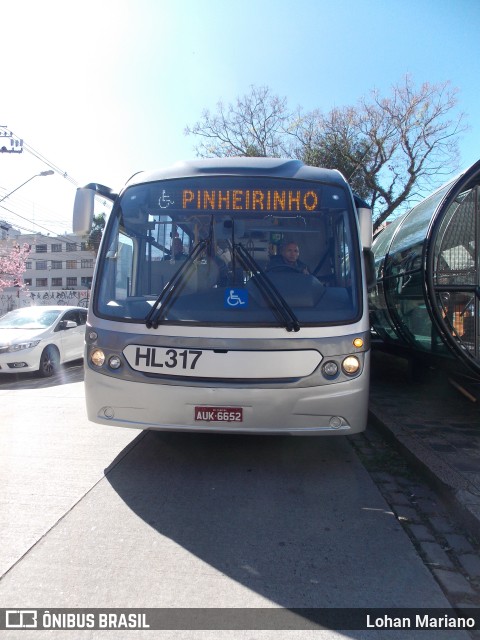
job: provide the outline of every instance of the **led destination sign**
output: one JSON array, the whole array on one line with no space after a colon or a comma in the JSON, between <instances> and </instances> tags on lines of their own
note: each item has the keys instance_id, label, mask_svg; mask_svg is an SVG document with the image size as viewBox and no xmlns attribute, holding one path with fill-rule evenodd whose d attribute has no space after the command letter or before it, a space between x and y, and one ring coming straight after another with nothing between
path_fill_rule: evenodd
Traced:
<instances>
[{"instance_id":1,"label":"led destination sign","mask_svg":"<svg viewBox=\"0 0 480 640\"><path fill-rule=\"evenodd\" d=\"M210 210L255 211L290 212L310 212L316 210L319 202L319 197L314 190L262 189L182 189L182 209L187 210L205 211Z\"/></svg>"}]
</instances>

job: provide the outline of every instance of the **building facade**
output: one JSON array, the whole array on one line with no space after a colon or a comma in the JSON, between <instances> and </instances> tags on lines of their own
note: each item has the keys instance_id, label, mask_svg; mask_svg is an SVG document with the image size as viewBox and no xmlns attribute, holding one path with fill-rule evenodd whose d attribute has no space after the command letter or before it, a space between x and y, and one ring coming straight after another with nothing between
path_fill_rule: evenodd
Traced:
<instances>
[{"instance_id":1,"label":"building facade","mask_svg":"<svg viewBox=\"0 0 480 640\"><path fill-rule=\"evenodd\" d=\"M0 256L9 255L14 247L27 244L30 249L22 279L24 287L10 286L0 291L0 316L14 309L34 305L68 305L88 307L96 255L87 245L85 239L71 234L59 236L51 236L38 233L23 234L8 223L0 220Z\"/></svg>"},{"instance_id":2,"label":"building facade","mask_svg":"<svg viewBox=\"0 0 480 640\"><path fill-rule=\"evenodd\" d=\"M13 229L10 229L7 237L0 238L1 249L5 251L15 244L21 245L26 244L31 248L26 263L26 269L23 275L24 284L29 291L51 290L89 290L91 286L96 255L87 244L84 238L70 234L59 236L52 236L39 233L35 234L27 234L15 233Z\"/></svg>"}]
</instances>

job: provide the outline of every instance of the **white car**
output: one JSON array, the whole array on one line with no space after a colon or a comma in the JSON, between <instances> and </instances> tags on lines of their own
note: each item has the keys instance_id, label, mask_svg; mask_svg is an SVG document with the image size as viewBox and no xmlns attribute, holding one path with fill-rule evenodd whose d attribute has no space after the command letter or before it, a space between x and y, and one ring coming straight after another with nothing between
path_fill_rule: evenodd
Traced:
<instances>
[{"instance_id":1,"label":"white car","mask_svg":"<svg viewBox=\"0 0 480 640\"><path fill-rule=\"evenodd\" d=\"M40 376L45 377L53 375L63 363L83 358L86 317L88 312L85 308L66 306L31 306L9 312L0 318L0 373L13 373L38 371Z\"/></svg>"}]
</instances>

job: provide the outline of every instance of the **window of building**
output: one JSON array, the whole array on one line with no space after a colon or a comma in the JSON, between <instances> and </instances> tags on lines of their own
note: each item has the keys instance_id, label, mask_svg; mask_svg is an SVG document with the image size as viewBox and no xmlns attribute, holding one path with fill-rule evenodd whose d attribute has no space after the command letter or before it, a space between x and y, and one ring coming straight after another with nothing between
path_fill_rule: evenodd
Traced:
<instances>
[{"instance_id":1,"label":"window of building","mask_svg":"<svg viewBox=\"0 0 480 640\"><path fill-rule=\"evenodd\" d=\"M32 286L32 279L30 278L24 278L23 281L26 286Z\"/></svg>"},{"instance_id":2,"label":"window of building","mask_svg":"<svg viewBox=\"0 0 480 640\"><path fill-rule=\"evenodd\" d=\"M81 286L84 287L91 288L92 281L92 277L81 277Z\"/></svg>"},{"instance_id":3,"label":"window of building","mask_svg":"<svg viewBox=\"0 0 480 640\"><path fill-rule=\"evenodd\" d=\"M68 252L72 252L77 250L77 246L76 243L66 243L66 251Z\"/></svg>"},{"instance_id":4,"label":"window of building","mask_svg":"<svg viewBox=\"0 0 480 640\"><path fill-rule=\"evenodd\" d=\"M26 261L25 264L25 268L28 269L32 269L32 261Z\"/></svg>"},{"instance_id":5,"label":"window of building","mask_svg":"<svg viewBox=\"0 0 480 640\"><path fill-rule=\"evenodd\" d=\"M77 285L77 277L67 277L67 283L66 281L67 287L76 287Z\"/></svg>"},{"instance_id":6,"label":"window of building","mask_svg":"<svg viewBox=\"0 0 480 640\"><path fill-rule=\"evenodd\" d=\"M84 269L89 268L93 268L93 259L82 259L81 262L81 268Z\"/></svg>"},{"instance_id":7,"label":"window of building","mask_svg":"<svg viewBox=\"0 0 480 640\"><path fill-rule=\"evenodd\" d=\"M62 252L62 244L60 243L58 244L52 244L51 247L51 252Z\"/></svg>"},{"instance_id":8,"label":"window of building","mask_svg":"<svg viewBox=\"0 0 480 640\"><path fill-rule=\"evenodd\" d=\"M46 270L47 268L47 261L45 260L37 260L36 263L36 269L39 270Z\"/></svg>"},{"instance_id":9,"label":"window of building","mask_svg":"<svg viewBox=\"0 0 480 640\"><path fill-rule=\"evenodd\" d=\"M37 244L35 250L36 253L46 253L47 251L47 244Z\"/></svg>"},{"instance_id":10,"label":"window of building","mask_svg":"<svg viewBox=\"0 0 480 640\"><path fill-rule=\"evenodd\" d=\"M66 263L66 268L69 269L76 269L77 267L77 261L75 260L67 260Z\"/></svg>"},{"instance_id":11,"label":"window of building","mask_svg":"<svg viewBox=\"0 0 480 640\"><path fill-rule=\"evenodd\" d=\"M52 260L51 262L51 266L52 270L54 269L59 270L57 269L62 269L62 261Z\"/></svg>"},{"instance_id":12,"label":"window of building","mask_svg":"<svg viewBox=\"0 0 480 640\"><path fill-rule=\"evenodd\" d=\"M36 278L36 286L39 287L47 287L48 283L48 279L46 278Z\"/></svg>"},{"instance_id":13,"label":"window of building","mask_svg":"<svg viewBox=\"0 0 480 640\"><path fill-rule=\"evenodd\" d=\"M51 282L52 286L57 287L61 287L63 284L63 280L62 278L54 277L56 278L52 278Z\"/></svg>"}]
</instances>

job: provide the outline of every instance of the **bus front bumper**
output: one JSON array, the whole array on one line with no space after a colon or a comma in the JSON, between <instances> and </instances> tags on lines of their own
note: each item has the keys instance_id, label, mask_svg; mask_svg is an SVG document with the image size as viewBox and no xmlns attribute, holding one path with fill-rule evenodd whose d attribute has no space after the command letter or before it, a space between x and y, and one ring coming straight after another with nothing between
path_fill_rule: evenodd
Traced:
<instances>
[{"instance_id":1,"label":"bus front bumper","mask_svg":"<svg viewBox=\"0 0 480 640\"><path fill-rule=\"evenodd\" d=\"M318 435L347 435L364 431L367 422L369 381L367 375L338 384L303 388L254 388L198 387L144 384L100 376L87 370L85 379L88 417L91 421L106 425L143 429L171 431L265 434Z\"/></svg>"}]
</instances>

